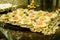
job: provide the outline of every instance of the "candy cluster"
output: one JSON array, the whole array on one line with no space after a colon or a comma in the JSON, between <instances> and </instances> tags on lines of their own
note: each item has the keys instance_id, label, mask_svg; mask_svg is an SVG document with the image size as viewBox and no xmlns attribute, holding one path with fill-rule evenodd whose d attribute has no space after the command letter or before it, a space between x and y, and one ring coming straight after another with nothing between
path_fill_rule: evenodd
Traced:
<instances>
[{"instance_id":1,"label":"candy cluster","mask_svg":"<svg viewBox=\"0 0 60 40\"><path fill-rule=\"evenodd\" d=\"M42 10L38 11L25 9L19 8L21 9L18 9L15 11L5 14L1 15L0 20L1 21L7 23L9 23L13 25L17 25L23 27L28 28L33 32L41 32L45 34L46 35L54 34L56 30L57 29L59 28L54 26L50 27L49 25L54 19L55 21L55 19L58 15L59 14L55 12L41 11Z\"/></svg>"}]
</instances>

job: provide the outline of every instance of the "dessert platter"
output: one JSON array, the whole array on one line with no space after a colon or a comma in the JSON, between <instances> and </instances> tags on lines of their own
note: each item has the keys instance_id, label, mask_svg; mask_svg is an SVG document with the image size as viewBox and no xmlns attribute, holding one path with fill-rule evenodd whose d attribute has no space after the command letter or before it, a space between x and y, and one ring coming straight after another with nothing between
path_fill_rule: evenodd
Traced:
<instances>
[{"instance_id":1,"label":"dessert platter","mask_svg":"<svg viewBox=\"0 0 60 40\"><path fill-rule=\"evenodd\" d=\"M17 9L14 11L10 12L6 14L2 14L0 17L0 21L6 23L13 24L11 25L16 25L22 27L28 28L33 32L41 32L46 35L47 35L53 34L57 31L55 30L59 28L58 25L60 22L57 21L60 20L59 17L59 13L57 12L51 12L39 10L40 11L31 10L20 8L18 9Z\"/></svg>"},{"instance_id":2,"label":"dessert platter","mask_svg":"<svg viewBox=\"0 0 60 40\"><path fill-rule=\"evenodd\" d=\"M28 29L29 28L31 30L31 32L40 32L43 33L45 35L55 34L56 31L59 27L58 26L60 24L60 13L59 12L60 12L60 9L56 10L56 11L51 11L50 13L49 11L42 11L42 10L39 10L37 11L37 10L34 10L34 8L37 8L35 7L34 0L32 0L31 4L30 5L28 5L28 9L18 8L17 9L7 13L6 14L2 14L0 15L0 22L4 22L4 23L7 23L12 25L16 25L22 27L22 28L27 28ZM5 10L5 9L8 9L13 7L17 7L17 6L13 6L12 4L1 4L0 6L2 7L0 9L4 9ZM1 5L2 5L2 6Z\"/></svg>"}]
</instances>

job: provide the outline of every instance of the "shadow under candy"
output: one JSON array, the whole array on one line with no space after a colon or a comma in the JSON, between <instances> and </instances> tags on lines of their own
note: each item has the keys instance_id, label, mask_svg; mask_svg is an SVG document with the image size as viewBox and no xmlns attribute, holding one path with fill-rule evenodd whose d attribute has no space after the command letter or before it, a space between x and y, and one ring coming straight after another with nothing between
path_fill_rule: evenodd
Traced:
<instances>
[{"instance_id":1,"label":"shadow under candy","mask_svg":"<svg viewBox=\"0 0 60 40\"><path fill-rule=\"evenodd\" d=\"M9 30L8 32L10 32L10 35L12 35L12 38L13 40L60 40L60 31L59 31L60 28L58 29L56 34L52 34L52 35L44 35L42 33L35 33L30 31L29 29L26 28L23 28L19 26L16 26L17 25L5 24L5 23L0 22L0 25L2 24L2 25L4 25L4 26L1 26L3 29ZM3 33L2 33L3 34ZM2 36L3 36L3 35ZM10 37L11 37L11 36Z\"/></svg>"}]
</instances>

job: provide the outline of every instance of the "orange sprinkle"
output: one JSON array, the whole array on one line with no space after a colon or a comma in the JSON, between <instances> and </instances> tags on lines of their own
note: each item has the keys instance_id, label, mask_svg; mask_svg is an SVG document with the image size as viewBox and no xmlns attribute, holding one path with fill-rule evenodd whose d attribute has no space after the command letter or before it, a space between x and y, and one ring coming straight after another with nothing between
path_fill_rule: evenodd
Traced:
<instances>
[{"instance_id":1,"label":"orange sprinkle","mask_svg":"<svg viewBox=\"0 0 60 40\"><path fill-rule=\"evenodd\" d=\"M16 20L19 18L16 16L14 16L13 19Z\"/></svg>"},{"instance_id":2,"label":"orange sprinkle","mask_svg":"<svg viewBox=\"0 0 60 40\"><path fill-rule=\"evenodd\" d=\"M51 16L52 16L52 13L49 13L46 15Z\"/></svg>"},{"instance_id":3,"label":"orange sprinkle","mask_svg":"<svg viewBox=\"0 0 60 40\"><path fill-rule=\"evenodd\" d=\"M35 15L31 14L28 16L32 17Z\"/></svg>"},{"instance_id":4,"label":"orange sprinkle","mask_svg":"<svg viewBox=\"0 0 60 40\"><path fill-rule=\"evenodd\" d=\"M34 15L33 14L29 14L29 18L34 19Z\"/></svg>"},{"instance_id":5,"label":"orange sprinkle","mask_svg":"<svg viewBox=\"0 0 60 40\"><path fill-rule=\"evenodd\" d=\"M16 14L16 11L11 12L14 14Z\"/></svg>"}]
</instances>

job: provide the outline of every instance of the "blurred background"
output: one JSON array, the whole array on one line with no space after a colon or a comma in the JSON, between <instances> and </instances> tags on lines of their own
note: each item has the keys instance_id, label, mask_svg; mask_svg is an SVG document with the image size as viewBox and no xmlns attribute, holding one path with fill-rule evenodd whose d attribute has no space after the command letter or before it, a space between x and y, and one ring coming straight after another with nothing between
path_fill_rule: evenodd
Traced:
<instances>
[{"instance_id":1,"label":"blurred background","mask_svg":"<svg viewBox=\"0 0 60 40\"><path fill-rule=\"evenodd\" d=\"M59 6L60 2L60 0L35 0L35 4L40 6L39 7L39 8L36 9L48 10L54 10L58 8L60 8L60 4ZM0 0L0 4L3 3L10 3L19 5L24 6L26 7L29 3L30 5L31 0L2 0L4 1Z\"/></svg>"}]
</instances>

